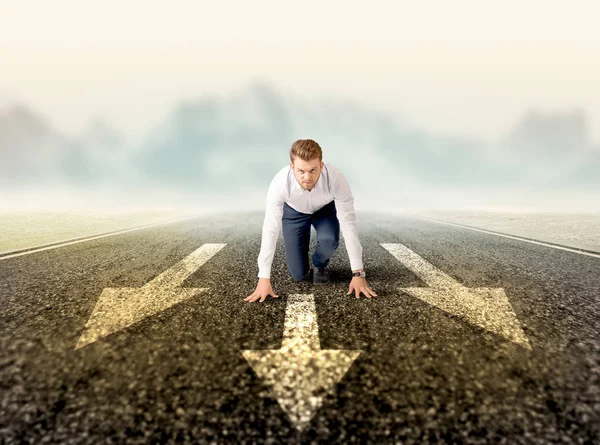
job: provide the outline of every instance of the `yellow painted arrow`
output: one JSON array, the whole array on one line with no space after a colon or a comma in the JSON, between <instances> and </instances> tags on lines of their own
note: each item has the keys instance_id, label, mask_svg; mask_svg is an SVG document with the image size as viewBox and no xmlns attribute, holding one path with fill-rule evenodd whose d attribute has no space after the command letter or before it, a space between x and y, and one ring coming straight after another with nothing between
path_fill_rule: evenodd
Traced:
<instances>
[{"instance_id":1,"label":"yellow painted arrow","mask_svg":"<svg viewBox=\"0 0 600 445\"><path fill-rule=\"evenodd\" d=\"M332 391L362 351L358 350L321 350L314 299L313 294L293 294L288 297L284 327L284 334L281 348L277 350L245 350L241 352L254 370L269 386L273 395L298 430L302 430L309 422L321 405L324 397Z\"/></svg>"},{"instance_id":2,"label":"yellow painted arrow","mask_svg":"<svg viewBox=\"0 0 600 445\"><path fill-rule=\"evenodd\" d=\"M532 349L528 339L523 330L503 288L467 288L425 260L402 244L390 243L379 243L397 259L426 283L429 287L399 288L412 296L418 298L451 314L456 315L471 323L510 340L528 350Z\"/></svg>"},{"instance_id":3,"label":"yellow painted arrow","mask_svg":"<svg viewBox=\"0 0 600 445\"><path fill-rule=\"evenodd\" d=\"M208 289L209 288L181 288L182 282L222 249L227 244L204 244L185 258L140 288L105 288L100 296L80 338L75 348L75 350L142 320L147 317L155 314Z\"/></svg>"}]
</instances>

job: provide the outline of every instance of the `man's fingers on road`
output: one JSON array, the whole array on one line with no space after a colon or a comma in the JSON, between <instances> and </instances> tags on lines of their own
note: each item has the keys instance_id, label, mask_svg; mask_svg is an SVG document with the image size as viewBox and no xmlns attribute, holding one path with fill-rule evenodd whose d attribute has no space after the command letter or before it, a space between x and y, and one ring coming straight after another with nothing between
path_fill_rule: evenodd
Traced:
<instances>
[{"instance_id":1,"label":"man's fingers on road","mask_svg":"<svg viewBox=\"0 0 600 445\"><path fill-rule=\"evenodd\" d=\"M244 301L254 302L260 298L260 302L263 302L270 295L274 298L278 298L278 295L275 295L273 292L269 293L262 294L259 292L254 291L254 293L244 299Z\"/></svg>"},{"instance_id":2,"label":"man's fingers on road","mask_svg":"<svg viewBox=\"0 0 600 445\"><path fill-rule=\"evenodd\" d=\"M260 295L255 292L254 293L244 299L246 301L252 302L256 300L259 296Z\"/></svg>"}]
</instances>

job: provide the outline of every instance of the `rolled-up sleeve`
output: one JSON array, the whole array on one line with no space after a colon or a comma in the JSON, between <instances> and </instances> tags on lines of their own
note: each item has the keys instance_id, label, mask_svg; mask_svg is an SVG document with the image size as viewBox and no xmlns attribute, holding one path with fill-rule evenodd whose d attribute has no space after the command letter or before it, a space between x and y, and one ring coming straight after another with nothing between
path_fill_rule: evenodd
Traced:
<instances>
[{"instance_id":1,"label":"rolled-up sleeve","mask_svg":"<svg viewBox=\"0 0 600 445\"><path fill-rule=\"evenodd\" d=\"M363 250L358 237L354 205L354 200L349 183L345 177L339 170L334 169L334 178L332 184L332 194L334 198L337 215L349 258L351 269L354 270L363 269L362 250Z\"/></svg>"},{"instance_id":2,"label":"rolled-up sleeve","mask_svg":"<svg viewBox=\"0 0 600 445\"><path fill-rule=\"evenodd\" d=\"M258 263L259 271L257 276L260 278L270 278L271 268L277 241L282 225L283 205L285 201L284 188L280 177L276 176L271 182L267 193L265 215L262 230L261 248L258 258Z\"/></svg>"}]
</instances>

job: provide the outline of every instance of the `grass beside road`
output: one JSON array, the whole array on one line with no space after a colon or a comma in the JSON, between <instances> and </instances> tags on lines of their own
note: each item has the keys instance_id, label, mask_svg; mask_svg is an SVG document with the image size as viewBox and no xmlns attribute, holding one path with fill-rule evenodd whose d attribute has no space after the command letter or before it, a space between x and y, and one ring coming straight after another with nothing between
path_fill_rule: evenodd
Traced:
<instances>
[{"instance_id":1,"label":"grass beside road","mask_svg":"<svg viewBox=\"0 0 600 445\"><path fill-rule=\"evenodd\" d=\"M154 210L150 211L117 212L103 211L11 212L0 212L0 254L43 245L71 240L75 238L98 235L103 233L127 229L143 225L172 220L201 213L201 211Z\"/></svg>"},{"instance_id":2,"label":"grass beside road","mask_svg":"<svg viewBox=\"0 0 600 445\"><path fill-rule=\"evenodd\" d=\"M440 210L438 211L415 211L415 215L501 233L533 239L540 241L558 244L565 246L600 252L600 213L564 213L542 212L536 213L493 211L464 211Z\"/></svg>"}]
</instances>

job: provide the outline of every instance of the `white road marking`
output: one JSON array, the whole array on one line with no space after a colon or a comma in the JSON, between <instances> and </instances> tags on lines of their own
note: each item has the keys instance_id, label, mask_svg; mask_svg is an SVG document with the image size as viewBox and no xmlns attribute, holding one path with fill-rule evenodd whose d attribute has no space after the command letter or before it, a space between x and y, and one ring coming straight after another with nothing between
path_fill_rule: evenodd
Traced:
<instances>
[{"instance_id":1,"label":"white road marking","mask_svg":"<svg viewBox=\"0 0 600 445\"><path fill-rule=\"evenodd\" d=\"M388 243L390 244L379 243L389 252L430 287L399 288L411 295L454 315L458 315L469 322L504 337L528 350L532 349L528 339L522 329L518 319L512 308L503 288L467 288L425 260L402 244Z\"/></svg>"},{"instance_id":2,"label":"white road marking","mask_svg":"<svg viewBox=\"0 0 600 445\"><path fill-rule=\"evenodd\" d=\"M313 294L294 294L289 296L286 311L282 347L277 350L245 350L241 352L254 370L270 387L272 393L298 430L302 430L309 422L321 405L324 397L332 391L362 351L358 350L321 350L318 332L317 318Z\"/></svg>"},{"instance_id":3,"label":"white road marking","mask_svg":"<svg viewBox=\"0 0 600 445\"><path fill-rule=\"evenodd\" d=\"M600 258L600 254L566 247L529 239L517 236L509 235L464 225L429 218L411 214L411 216L442 224L445 224L467 229L484 233L498 236L517 240L547 247L593 257Z\"/></svg>"},{"instance_id":4,"label":"white road marking","mask_svg":"<svg viewBox=\"0 0 600 445\"><path fill-rule=\"evenodd\" d=\"M227 244L204 244L185 258L168 269L140 288L105 288L97 302L95 307L75 348L80 348L110 334L118 331L208 289L209 288L182 288L181 283L223 248Z\"/></svg>"},{"instance_id":5,"label":"white road marking","mask_svg":"<svg viewBox=\"0 0 600 445\"><path fill-rule=\"evenodd\" d=\"M34 248L31 250L22 251L12 254L8 254L4 256L0 256L0 261L29 254L58 248L70 245L102 238L117 235L164 224L168 224L189 219L196 218L201 215L196 215L172 220L152 223L132 228L100 235L92 236L74 240L65 242L59 244L43 247Z\"/></svg>"}]
</instances>

